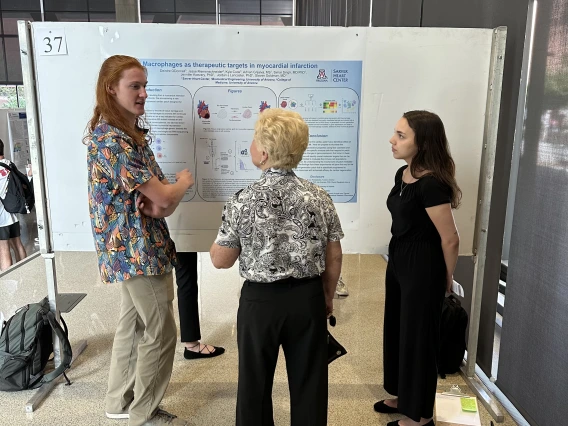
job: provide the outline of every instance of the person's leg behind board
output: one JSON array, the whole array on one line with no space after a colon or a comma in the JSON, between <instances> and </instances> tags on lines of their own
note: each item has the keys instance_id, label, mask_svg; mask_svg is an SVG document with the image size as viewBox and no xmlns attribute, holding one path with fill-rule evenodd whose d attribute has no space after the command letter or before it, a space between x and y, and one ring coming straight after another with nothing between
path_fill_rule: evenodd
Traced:
<instances>
[{"instance_id":1,"label":"person's leg behind board","mask_svg":"<svg viewBox=\"0 0 568 426\"><path fill-rule=\"evenodd\" d=\"M22 243L20 235L20 223L16 222L11 226L10 233L10 245L13 251L16 262L18 262L26 258L27 254L25 248Z\"/></svg>"},{"instance_id":2,"label":"person's leg behind board","mask_svg":"<svg viewBox=\"0 0 568 426\"><path fill-rule=\"evenodd\" d=\"M176 269L176 276L181 342L185 345L184 352L184 358L189 359L209 358L224 354L225 348L202 344L200 341L201 337L200 328L198 300L198 260L196 252L177 252L178 263Z\"/></svg>"}]
</instances>

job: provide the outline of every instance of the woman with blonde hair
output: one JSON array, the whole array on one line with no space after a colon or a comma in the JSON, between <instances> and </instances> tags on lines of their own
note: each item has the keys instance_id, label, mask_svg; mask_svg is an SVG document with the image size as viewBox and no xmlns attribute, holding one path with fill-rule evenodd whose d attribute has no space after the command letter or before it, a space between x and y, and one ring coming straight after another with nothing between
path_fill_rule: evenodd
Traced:
<instances>
[{"instance_id":1,"label":"woman with blonde hair","mask_svg":"<svg viewBox=\"0 0 568 426\"><path fill-rule=\"evenodd\" d=\"M106 403L106 416L113 419L129 419L129 425L186 425L186 422L158 408L168 386L172 370L177 333L172 304L174 296L172 270L176 261L175 247L164 218L173 212L185 193L193 184L193 178L188 169L176 174L176 183L169 184L154 158L143 118L145 111L147 76L146 70L136 58L118 55L107 58L102 65L96 87L96 103L93 116L88 124L85 142L88 146L88 188L90 217L101 277L104 283L121 283L121 302L120 315L113 345Z\"/></svg>"},{"instance_id":2,"label":"woman with blonde hair","mask_svg":"<svg viewBox=\"0 0 568 426\"><path fill-rule=\"evenodd\" d=\"M225 205L218 236L210 251L214 266L218 268L230 268L239 257L240 275L246 279L242 288L237 321L237 335L239 358L239 371L236 426L273 426L272 386L280 345L284 350L290 390L292 426L323 426L327 424L328 377L326 316L332 313L335 288L341 271L342 255L340 240L344 235L331 197L320 187L295 175L293 169L297 167L308 145L309 133L308 126L298 113L277 109L267 109L259 115L250 149L253 163L262 170L261 178L231 197Z\"/></svg>"}]
</instances>

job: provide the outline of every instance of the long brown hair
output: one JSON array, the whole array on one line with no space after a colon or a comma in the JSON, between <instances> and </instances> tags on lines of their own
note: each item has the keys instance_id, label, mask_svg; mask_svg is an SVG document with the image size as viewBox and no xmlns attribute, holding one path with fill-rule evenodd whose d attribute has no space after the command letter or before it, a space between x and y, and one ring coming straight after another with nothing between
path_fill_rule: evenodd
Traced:
<instances>
[{"instance_id":1,"label":"long brown hair","mask_svg":"<svg viewBox=\"0 0 568 426\"><path fill-rule=\"evenodd\" d=\"M455 164L450 153L449 145L443 123L438 115L427 111L408 111L403 116L415 133L415 142L418 150L412 160L410 168L411 175L414 177L429 175L433 176L450 187L452 192L451 197L451 207L455 209L459 207L462 195L462 193L455 179Z\"/></svg>"},{"instance_id":2,"label":"long brown hair","mask_svg":"<svg viewBox=\"0 0 568 426\"><path fill-rule=\"evenodd\" d=\"M96 102L93 115L87 125L87 134L82 142L88 143L90 139L90 135L103 118L110 125L119 129L132 138L136 143L141 144L146 143L146 136L143 130L148 126L143 116L137 118L136 123L132 123L123 116L116 101L110 92L110 88L117 85L122 76L125 71L133 68L137 68L143 71L147 74L146 68L135 58L123 55L115 55L106 59L103 63L100 70L96 88Z\"/></svg>"}]
</instances>

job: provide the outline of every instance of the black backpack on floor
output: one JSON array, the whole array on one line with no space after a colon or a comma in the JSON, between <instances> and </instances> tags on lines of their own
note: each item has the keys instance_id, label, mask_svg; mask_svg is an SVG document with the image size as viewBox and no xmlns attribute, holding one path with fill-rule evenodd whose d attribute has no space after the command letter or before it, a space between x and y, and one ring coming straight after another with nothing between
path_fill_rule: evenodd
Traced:
<instances>
[{"instance_id":1,"label":"black backpack on floor","mask_svg":"<svg viewBox=\"0 0 568 426\"><path fill-rule=\"evenodd\" d=\"M440 330L440 352L438 358L438 374L444 379L446 374L453 374L458 372L464 358L466 349L466 331L468 324L468 315L457 298L452 295L445 298L443 303Z\"/></svg>"},{"instance_id":2,"label":"black backpack on floor","mask_svg":"<svg viewBox=\"0 0 568 426\"><path fill-rule=\"evenodd\" d=\"M72 358L72 350L67 335L67 327L62 319L66 331L64 331L49 308L49 302L46 298L39 303L30 304L21 308L7 321L3 324L0 336L0 391L16 391L36 388L57 378L69 368ZM44 370L53 350L53 340L52 329L56 334L60 342L61 354L61 364L53 371L44 375ZM67 384L71 384L66 376Z\"/></svg>"},{"instance_id":3,"label":"black backpack on floor","mask_svg":"<svg viewBox=\"0 0 568 426\"><path fill-rule=\"evenodd\" d=\"M33 185L26 175L19 171L15 164L11 163L8 165L0 161L0 165L11 172L8 176L7 192L4 198L0 200L4 206L5 210L10 213L14 213L27 214L34 208L35 201Z\"/></svg>"}]
</instances>

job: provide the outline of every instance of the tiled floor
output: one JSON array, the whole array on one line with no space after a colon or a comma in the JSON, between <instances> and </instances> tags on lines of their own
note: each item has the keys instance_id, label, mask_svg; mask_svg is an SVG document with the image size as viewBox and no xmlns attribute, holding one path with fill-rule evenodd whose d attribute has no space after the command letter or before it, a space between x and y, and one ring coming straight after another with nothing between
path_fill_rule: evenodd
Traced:
<instances>
[{"instance_id":1,"label":"tiled floor","mask_svg":"<svg viewBox=\"0 0 568 426\"><path fill-rule=\"evenodd\" d=\"M103 286L99 280L94 253L63 253L56 256L59 292L85 292L89 295L70 313L65 316L70 329L71 342L88 339L88 346L69 372L73 384L70 388L59 384L34 414L25 414L24 405L34 392L0 393L0 425L126 425L125 421L107 420L104 416L104 400L112 342L117 319L120 295L118 286ZM332 333L349 351L348 355L331 364L329 384L329 426L382 425L398 417L374 413L373 402L388 397L382 387L382 321L384 301L384 276L386 264L380 256L362 255L347 255L344 261L343 276L351 295L343 300L336 300L335 310L337 325ZM237 383L236 313L241 280L236 269L216 272L209 263L208 255L203 255L201 265L201 303L202 333L205 342L226 347L228 353L210 360L187 361L183 357L180 343L175 357L174 372L163 406L170 411L191 421L195 425L233 426ZM46 293L44 262L40 257L0 280L0 309L5 315L23 304L40 300ZM280 360L277 370L274 389L275 421L277 425L289 425L289 398L284 363ZM467 388L458 374L439 381L439 389L445 390L455 383ZM491 419L481 405L482 425L489 425ZM505 425L516 425L507 415Z\"/></svg>"}]
</instances>

